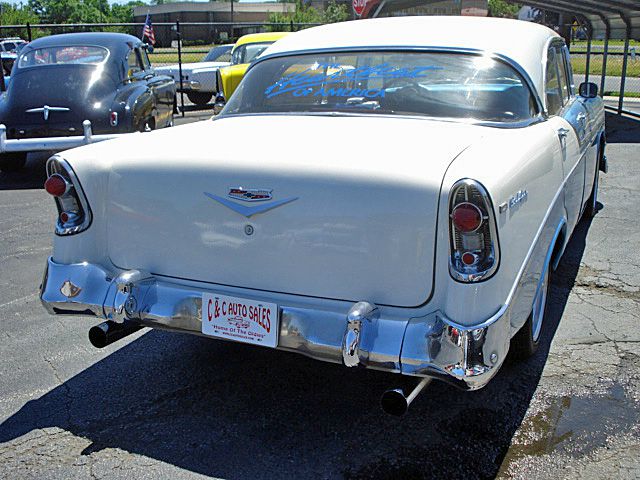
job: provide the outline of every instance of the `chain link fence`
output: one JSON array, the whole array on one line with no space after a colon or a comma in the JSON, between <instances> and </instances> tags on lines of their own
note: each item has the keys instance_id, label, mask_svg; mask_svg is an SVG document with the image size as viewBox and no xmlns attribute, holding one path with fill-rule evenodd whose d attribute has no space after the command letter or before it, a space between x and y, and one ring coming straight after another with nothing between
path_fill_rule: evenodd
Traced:
<instances>
[{"instance_id":1,"label":"chain link fence","mask_svg":"<svg viewBox=\"0 0 640 480\"><path fill-rule=\"evenodd\" d=\"M599 92L604 98L606 107L611 110L629 113L635 116L640 116L640 42L631 40L626 46L623 40L611 40L607 43L603 40L592 40L590 44L586 40L572 42L570 50L576 85L584 81L594 82L598 87Z\"/></svg>"},{"instance_id":2,"label":"chain link fence","mask_svg":"<svg viewBox=\"0 0 640 480\"><path fill-rule=\"evenodd\" d=\"M154 67L171 67L178 72L182 71L183 87L178 99L178 104L182 112L193 110L213 108L214 92L210 95L187 95L194 81L190 76L192 69L188 64L201 62L213 48L219 45L234 43L240 36L251 33L301 30L319 24L305 23L230 23L216 22L186 23L153 23L156 40L155 47L149 57ZM627 46L623 41L610 40L607 44L602 40L576 40L571 43L571 55L576 85L586 80L597 84L608 108L640 116L640 41L630 41ZM144 23L63 24L11 25L0 26L0 37L17 37L30 41L40 37L63 33L101 31L128 33L140 38ZM181 76L175 70L172 74L179 84ZM168 72L167 68L158 68L164 73ZM208 75L215 77L213 69ZM190 101L189 97L200 101Z\"/></svg>"},{"instance_id":3,"label":"chain link fence","mask_svg":"<svg viewBox=\"0 0 640 480\"><path fill-rule=\"evenodd\" d=\"M193 69L199 66L190 64L202 62L216 46L233 44L240 36L253 33L296 31L318 25L317 23L271 23L257 22L253 23L205 22L184 23L180 22L166 23L153 23L156 42L154 47L149 50L149 58L153 67L160 73L173 76L178 86L178 106L183 115L187 111L212 109L217 91L199 90L215 83L216 70L211 68L199 73L197 82L191 77ZM80 32L113 32L126 33L141 38L144 23L104 23L100 24L58 24L16 25L0 26L0 38L16 37L29 41L46 36L58 34ZM218 62L228 62L232 59L228 53L218 58ZM214 58L207 58L206 61L214 61ZM179 83L182 77L182 89Z\"/></svg>"}]
</instances>

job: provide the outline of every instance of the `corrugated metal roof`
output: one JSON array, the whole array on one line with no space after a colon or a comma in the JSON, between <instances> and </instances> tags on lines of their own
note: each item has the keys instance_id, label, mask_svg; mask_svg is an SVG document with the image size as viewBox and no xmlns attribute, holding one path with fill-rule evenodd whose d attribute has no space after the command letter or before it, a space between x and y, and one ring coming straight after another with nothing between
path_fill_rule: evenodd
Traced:
<instances>
[{"instance_id":1,"label":"corrugated metal roof","mask_svg":"<svg viewBox=\"0 0 640 480\"><path fill-rule=\"evenodd\" d=\"M594 39L607 37L607 32L610 39L624 39L627 35L631 38L640 39L640 1L636 0L525 0L525 4L535 8L575 16L591 30ZM512 3L518 3L512 0L506 0Z\"/></svg>"}]
</instances>

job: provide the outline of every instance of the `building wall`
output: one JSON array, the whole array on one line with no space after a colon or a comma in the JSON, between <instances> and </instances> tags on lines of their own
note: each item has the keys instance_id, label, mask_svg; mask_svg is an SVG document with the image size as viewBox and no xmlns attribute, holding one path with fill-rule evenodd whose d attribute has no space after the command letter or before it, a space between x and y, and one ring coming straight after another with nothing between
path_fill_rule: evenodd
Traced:
<instances>
[{"instance_id":1,"label":"building wall","mask_svg":"<svg viewBox=\"0 0 640 480\"><path fill-rule=\"evenodd\" d=\"M197 43L208 44L225 42L232 37L236 38L247 33L254 33L259 28L248 26L238 26L233 29L233 36L229 25L183 25L189 23L213 23L248 22L263 23L268 21L269 14L273 12L295 12L295 4L281 3L233 3L234 14L231 18L231 2L185 2L173 3L151 6L134 7L134 22L139 23L144 23L147 13L150 15L156 39L156 46L161 47L169 46L176 37L176 33L172 29L173 25L160 25L165 22L173 24L180 20L182 37L184 44ZM138 27L140 36L142 31L142 27Z\"/></svg>"}]
</instances>

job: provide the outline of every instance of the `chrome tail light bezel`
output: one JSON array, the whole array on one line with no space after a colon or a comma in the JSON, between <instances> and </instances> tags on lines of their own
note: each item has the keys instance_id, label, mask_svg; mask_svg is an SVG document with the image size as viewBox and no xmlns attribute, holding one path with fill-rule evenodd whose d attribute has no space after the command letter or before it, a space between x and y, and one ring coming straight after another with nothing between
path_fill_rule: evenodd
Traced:
<instances>
[{"instance_id":1,"label":"chrome tail light bezel","mask_svg":"<svg viewBox=\"0 0 640 480\"><path fill-rule=\"evenodd\" d=\"M67 161L58 155L54 155L47 161L46 168L47 178L53 175L57 174L63 177L71 186L65 193L59 197L54 197L58 213L58 217L56 221L55 230L56 235L63 236L78 234L88 229L92 222L92 212L82 187L75 173ZM64 212L72 214L70 220L64 224L61 220L61 214Z\"/></svg>"},{"instance_id":2,"label":"chrome tail light bezel","mask_svg":"<svg viewBox=\"0 0 640 480\"><path fill-rule=\"evenodd\" d=\"M452 278L457 281L465 283L477 283L491 278L498 269L500 261L500 254L499 241L495 214L492 201L485 188L481 183L472 179L466 178L457 181L450 190L448 210L449 236L449 271ZM463 233L457 230L452 218L452 212L457 205L464 202L458 201L460 190L464 189L464 201L477 207L483 213L483 224L477 229L469 233ZM481 236L481 251L475 250L465 250L460 241L463 235L474 236ZM462 256L468 252L479 256L480 260L471 265L465 265L462 261Z\"/></svg>"}]
</instances>

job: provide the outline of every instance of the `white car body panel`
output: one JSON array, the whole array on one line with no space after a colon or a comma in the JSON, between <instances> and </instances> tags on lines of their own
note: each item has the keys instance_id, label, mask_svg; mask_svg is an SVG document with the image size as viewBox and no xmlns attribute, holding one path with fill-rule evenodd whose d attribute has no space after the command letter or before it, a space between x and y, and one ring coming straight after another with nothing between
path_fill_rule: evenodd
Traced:
<instances>
[{"instance_id":1,"label":"white car body panel","mask_svg":"<svg viewBox=\"0 0 640 480\"><path fill-rule=\"evenodd\" d=\"M192 90L200 92L213 93L217 93L216 77L217 69L230 65L230 62L196 62L182 64L183 86L185 90ZM163 66L154 68L157 73L171 76L179 87L180 79L179 65L172 65L170 66ZM193 88L194 82L197 82L197 88Z\"/></svg>"},{"instance_id":2,"label":"white car body panel","mask_svg":"<svg viewBox=\"0 0 640 480\"><path fill-rule=\"evenodd\" d=\"M78 177L93 214L92 226L78 235L56 236L41 296L49 311L97 312L109 320L116 309L115 276L141 270L154 279L150 299L133 319L149 326L199 333L203 309L200 292L204 291L278 304L282 314L278 347L329 361L349 363L348 341L357 342L356 364L412 375L437 377L470 389L481 388L496 373L509 349L509 341L528 319L544 269L554 267L584 209L604 154L604 115L601 99L584 99L573 94L558 116L542 111L528 123L514 125L386 115L224 115L218 119L78 148L61 154ZM334 49L433 48L496 55L528 77L536 100L545 107L545 50L560 37L544 26L508 20L449 17L413 17L368 20L321 26L292 34L269 47L259 61L282 54ZM477 283L459 281L450 272L450 194L455 183L471 178L485 189L496 225L499 264L492 276ZM248 218L206 194L228 199L229 188L272 189L273 201L295 200ZM62 278L88 282L101 296L103 304L59 297L57 282ZM350 319L359 300L378 307L358 325L357 335ZM211 138L226 139L213 146Z\"/></svg>"}]
</instances>

